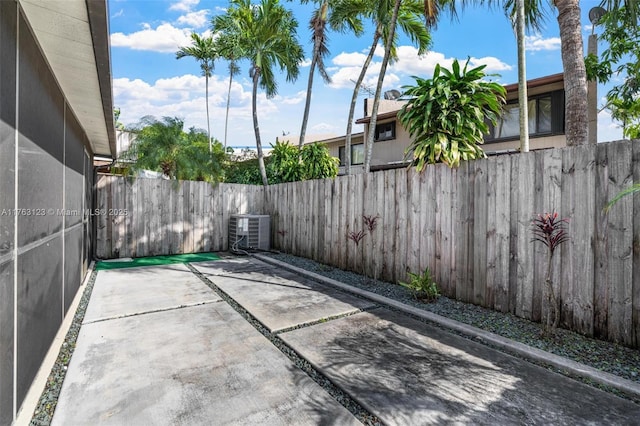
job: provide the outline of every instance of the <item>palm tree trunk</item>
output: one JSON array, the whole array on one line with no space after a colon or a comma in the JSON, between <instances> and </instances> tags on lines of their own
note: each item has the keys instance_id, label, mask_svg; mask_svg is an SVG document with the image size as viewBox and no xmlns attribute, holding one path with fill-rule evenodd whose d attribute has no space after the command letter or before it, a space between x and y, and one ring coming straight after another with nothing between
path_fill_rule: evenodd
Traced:
<instances>
[{"instance_id":1,"label":"palm tree trunk","mask_svg":"<svg viewBox=\"0 0 640 426\"><path fill-rule=\"evenodd\" d=\"M525 39L525 0L517 0L517 11L516 32L518 56L518 86L519 108L520 145L520 152L529 152L528 106L527 84L526 75L526 62Z\"/></svg>"},{"instance_id":2,"label":"palm tree trunk","mask_svg":"<svg viewBox=\"0 0 640 426\"><path fill-rule=\"evenodd\" d=\"M233 75L232 66L230 66L230 73L228 91L226 107L225 125L224 144L224 148L226 154L227 142L228 123L230 104L230 96L232 85L232 79Z\"/></svg>"},{"instance_id":3,"label":"palm tree trunk","mask_svg":"<svg viewBox=\"0 0 640 426\"><path fill-rule=\"evenodd\" d=\"M211 154L212 150L212 145L210 128L209 109L208 95L209 93L208 86L208 82L209 78L208 75L205 75L206 95L206 106L207 122L207 126L209 147L209 151Z\"/></svg>"},{"instance_id":4,"label":"palm tree trunk","mask_svg":"<svg viewBox=\"0 0 640 426\"><path fill-rule=\"evenodd\" d=\"M314 49L309 71L308 83L306 96L305 105L299 139L299 150L301 150L304 143L310 108L310 103L313 83L316 64L319 53L319 42L317 39L314 44Z\"/></svg>"},{"instance_id":5,"label":"palm tree trunk","mask_svg":"<svg viewBox=\"0 0 640 426\"><path fill-rule=\"evenodd\" d=\"M561 42L561 53L563 65L565 92L565 119L566 124L565 133L568 146L588 144L588 122L586 70L584 60L583 44L581 28L579 0L553 0L558 10L558 18Z\"/></svg>"},{"instance_id":6,"label":"palm tree trunk","mask_svg":"<svg viewBox=\"0 0 640 426\"><path fill-rule=\"evenodd\" d=\"M260 69L254 66L253 73L252 107L253 122L256 141L256 146L258 155L258 159L259 167L263 183L264 186L268 186L268 182L264 160L264 157L261 143L259 127L257 113L257 91L260 72Z\"/></svg>"},{"instance_id":7,"label":"palm tree trunk","mask_svg":"<svg viewBox=\"0 0 640 426\"><path fill-rule=\"evenodd\" d=\"M347 175L351 175L351 148L352 130L355 110L360 88L364 79L365 75L374 55L377 44L380 38L381 30L381 24L378 23L374 36L370 51L361 70L360 74L356 82L352 96L350 108L346 133L345 150L345 170Z\"/></svg>"},{"instance_id":8,"label":"palm tree trunk","mask_svg":"<svg viewBox=\"0 0 640 426\"><path fill-rule=\"evenodd\" d=\"M395 0L394 10L389 25L389 32L387 41L385 45L385 51L378 78L370 122L368 128L365 159L364 171L366 173L370 172L372 150L374 141L376 122L377 124L377 115L382 88L384 78L391 53L391 48L394 41L395 32L399 9L403 0Z\"/></svg>"}]
</instances>

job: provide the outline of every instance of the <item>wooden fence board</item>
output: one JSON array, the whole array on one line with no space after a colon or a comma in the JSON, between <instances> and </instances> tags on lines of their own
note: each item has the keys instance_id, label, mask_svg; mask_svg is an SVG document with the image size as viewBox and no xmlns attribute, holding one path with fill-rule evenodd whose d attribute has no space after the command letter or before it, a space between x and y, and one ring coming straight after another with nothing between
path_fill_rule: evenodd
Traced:
<instances>
[{"instance_id":1,"label":"wooden fence board","mask_svg":"<svg viewBox=\"0 0 640 426\"><path fill-rule=\"evenodd\" d=\"M542 168L537 171L536 180L542 175L542 187L543 195L540 204L536 205L536 213L540 214L546 212L552 213L557 212L562 219L567 215L562 210L562 151L558 150L544 150L542 157ZM546 319L548 308L548 293L546 289L546 247L539 243L534 243L534 247L536 251L536 259L544 259L544 260L536 262L538 274L536 281L542 287L541 296L541 302L539 318L542 320ZM561 259L561 250L554 254L552 269L552 283L555 295L560 295L561 273L562 266ZM544 273L539 273L541 269Z\"/></svg>"},{"instance_id":2,"label":"wooden fence board","mask_svg":"<svg viewBox=\"0 0 640 426\"><path fill-rule=\"evenodd\" d=\"M474 174L473 193L474 206L473 213L473 228L469 231L473 239L473 255L470 259L472 267L471 271L473 278L473 290L472 299L473 303L485 306L485 301L487 286L486 278L487 258L487 222L488 202L487 161L471 163L475 166L472 172Z\"/></svg>"},{"instance_id":3,"label":"wooden fence board","mask_svg":"<svg viewBox=\"0 0 640 426\"><path fill-rule=\"evenodd\" d=\"M535 153L528 153L517 156L517 181L515 181L517 210L517 246L517 296L516 315L529 319L532 317L533 301L533 268L534 254L531 239L531 219L535 210L534 202L535 162Z\"/></svg>"},{"instance_id":4,"label":"wooden fence board","mask_svg":"<svg viewBox=\"0 0 640 426\"><path fill-rule=\"evenodd\" d=\"M421 185L421 174L417 173L414 169L409 169L407 173L408 213L407 216L407 266L408 270L414 273L420 273L425 267L426 263L422 262L421 255L426 255L425 242L428 238L422 223L427 214L427 208L422 204L421 199L426 196ZM424 212L424 216L420 213Z\"/></svg>"},{"instance_id":5,"label":"wooden fence board","mask_svg":"<svg viewBox=\"0 0 640 426\"><path fill-rule=\"evenodd\" d=\"M595 178L594 195L596 200L595 213L595 234L594 257L594 301L593 305L594 311L594 335L597 337L605 337L608 331L609 290L608 253L608 220L604 207L608 199L608 182L609 176L607 152L608 154L608 144L600 144L596 147L595 166Z\"/></svg>"},{"instance_id":6,"label":"wooden fence board","mask_svg":"<svg viewBox=\"0 0 640 426\"><path fill-rule=\"evenodd\" d=\"M633 227L632 231L633 251L632 264L633 262L632 279L632 338L631 345L634 347L640 347L640 194L636 193L635 195L631 196L633 200ZM636 141L632 147L633 180L635 184L640 184L640 144Z\"/></svg>"},{"instance_id":7,"label":"wooden fence board","mask_svg":"<svg viewBox=\"0 0 640 426\"><path fill-rule=\"evenodd\" d=\"M484 273L485 284L484 305L488 307L495 308L496 281L497 256L498 248L497 235L497 214L498 210L497 205L497 185L496 181L497 177L497 164L499 157L492 157L487 160L486 175L486 254L485 267L477 273Z\"/></svg>"},{"instance_id":8,"label":"wooden fence board","mask_svg":"<svg viewBox=\"0 0 640 426\"><path fill-rule=\"evenodd\" d=\"M573 233L573 242L574 253L573 257L574 267L572 281L573 287L570 291L572 295L572 327L582 333L593 334L593 322L594 262L593 247L595 243L595 202L593 189L595 185L595 145L576 147L572 150L575 161L574 183L576 187L574 191L574 202L576 206L572 220L571 232ZM626 173L630 172L627 165ZM585 192L584 188L591 189Z\"/></svg>"},{"instance_id":9,"label":"wooden fence board","mask_svg":"<svg viewBox=\"0 0 640 426\"><path fill-rule=\"evenodd\" d=\"M407 174L405 169L395 170L396 182L396 197L395 201L396 211L396 226L395 230L396 240L396 251L394 273L395 281L399 280L403 281L407 281L407 233L408 229L407 224L407 210L409 199L407 192Z\"/></svg>"},{"instance_id":10,"label":"wooden fence board","mask_svg":"<svg viewBox=\"0 0 640 426\"><path fill-rule=\"evenodd\" d=\"M495 281L494 303L495 309L504 312L509 311L509 279L511 244L510 222L511 202L511 162L510 157L502 156L496 159L495 212L495 242L496 246L495 255L495 261L496 269L493 278Z\"/></svg>"},{"instance_id":11,"label":"wooden fence board","mask_svg":"<svg viewBox=\"0 0 640 426\"><path fill-rule=\"evenodd\" d=\"M420 225L410 232L419 232L419 248L418 265L416 265L416 272L422 272L428 267L434 278L439 275L439 253L436 246L442 244L438 239L436 222L440 207L436 194L436 177L438 170L434 167L429 167L418 176L418 190L420 195L417 199L417 208L411 213L419 218L416 223Z\"/></svg>"},{"instance_id":12,"label":"wooden fence board","mask_svg":"<svg viewBox=\"0 0 640 426\"><path fill-rule=\"evenodd\" d=\"M392 282L398 281L394 274L395 255L396 227L395 203L396 191L396 173L392 171L384 173L384 225L383 255L383 262L381 270L381 275L384 280Z\"/></svg>"},{"instance_id":13,"label":"wooden fence board","mask_svg":"<svg viewBox=\"0 0 640 426\"><path fill-rule=\"evenodd\" d=\"M633 225L633 197L623 197L607 213L609 234L608 248L609 282L611 289L609 303L609 330L608 335L611 340L631 345L632 339L632 285L633 235L632 231ZM612 198L622 190L627 188L632 184L633 174L631 160L632 156L631 145L627 144L608 144L609 172L608 199Z\"/></svg>"}]
</instances>

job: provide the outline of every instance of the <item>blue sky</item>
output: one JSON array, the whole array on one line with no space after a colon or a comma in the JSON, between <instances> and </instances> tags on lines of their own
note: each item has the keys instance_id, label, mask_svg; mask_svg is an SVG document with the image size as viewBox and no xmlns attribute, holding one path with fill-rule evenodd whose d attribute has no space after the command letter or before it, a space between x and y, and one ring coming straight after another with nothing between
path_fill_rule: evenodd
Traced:
<instances>
[{"instance_id":1,"label":"blue sky","mask_svg":"<svg viewBox=\"0 0 640 426\"><path fill-rule=\"evenodd\" d=\"M206 129L205 96L205 83L196 61L190 58L174 59L178 47L189 45L191 32L207 34L212 16L223 14L228 4L227 0L109 0L114 104L121 109L121 122L132 125L145 115L181 117L186 125ZM411 76L430 77L436 64L448 65L455 57L463 61L469 56L473 64L486 64L488 72L501 74L494 78L504 84L517 82L517 53L515 36L509 22L502 11L468 7L460 11L457 21L444 16L432 34L433 44L429 52L421 58L406 36L400 35L399 60L388 68L384 85L385 90L398 89L413 82ZM319 76L315 77L307 135L324 137L344 135L353 85L371 43L372 34L370 30L358 38L349 34L330 33L328 67L333 83L325 84ZM307 59L301 66L298 80L291 84L280 78L278 96L269 99L259 92L258 113L263 144L267 145L283 134L299 135L309 68ZM540 33L530 33L527 37L527 75L529 79L562 72L559 33L555 10L550 9L545 27ZM251 84L248 74L248 64L243 62L241 72L235 79L232 87L228 145L233 146L255 146L251 113ZM212 136L222 141L228 84L227 63L220 61L215 64L214 76L210 80L210 109ZM295 2L284 2L285 6L293 11L299 23L298 36L308 59L312 48L307 24L312 12L312 5L300 5ZM612 122L607 111L599 113L599 141L621 139L621 128ZM587 12L600 1L581 1L584 40L592 32ZM368 86L375 87L383 50L379 48L366 79ZM364 92L358 99L356 119L363 115ZM599 98L603 98L608 87L599 85Z\"/></svg>"}]
</instances>

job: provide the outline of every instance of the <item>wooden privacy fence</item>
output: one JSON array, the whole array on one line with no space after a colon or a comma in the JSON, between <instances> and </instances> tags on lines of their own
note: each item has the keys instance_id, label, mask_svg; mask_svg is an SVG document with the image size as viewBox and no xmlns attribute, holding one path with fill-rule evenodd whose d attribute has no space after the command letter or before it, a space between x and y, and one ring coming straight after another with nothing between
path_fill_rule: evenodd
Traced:
<instances>
[{"instance_id":1,"label":"wooden privacy fence","mask_svg":"<svg viewBox=\"0 0 640 426\"><path fill-rule=\"evenodd\" d=\"M266 188L264 213L272 216L272 245L277 249L393 282L406 279L407 271L420 272L428 267L446 296L538 321L546 311L543 295L546 267L546 247L532 241L531 224L535 213L558 211L561 216L569 219L570 242L565 243L555 255L553 281L562 302L562 323L566 328L635 346L640 345L640 197L624 197L606 216L602 210L607 201L621 190L640 180L640 142L621 142L500 156L464 163L456 170L443 165L430 166L421 174L405 169L270 186ZM362 215L379 217L376 229L356 245L346 234L366 229Z\"/></svg>"},{"instance_id":2,"label":"wooden privacy fence","mask_svg":"<svg viewBox=\"0 0 640 426\"><path fill-rule=\"evenodd\" d=\"M430 166L421 174L405 169L262 187L226 184L214 187L203 182L175 182L146 179L129 180L112 176L100 176L97 183L97 207L106 214L97 215L97 257L104 258L227 250L228 217L235 213L271 214L272 246L280 250L392 282L406 279L407 271L422 272L427 266L446 296L538 321L546 314L543 292L546 266L546 247L532 242L531 223L535 213L558 211L561 216L569 219L570 241L561 246L554 259L554 283L562 303L562 326L584 333L638 347L640 343L640 196L624 197L606 216L601 209L617 192L640 180L640 142L619 142L500 156L464 163L456 170L443 165ZM376 228L357 245L347 238L348 233L366 229L362 216L378 217Z\"/></svg>"},{"instance_id":3,"label":"wooden privacy fence","mask_svg":"<svg viewBox=\"0 0 640 426\"><path fill-rule=\"evenodd\" d=\"M263 187L234 184L220 184L215 187L205 182L185 181L176 182L159 179L138 178L134 180L120 176L100 175L97 180L96 208L94 212L96 217L96 257L103 259L217 251L228 250L228 221L231 214L262 211Z\"/></svg>"}]
</instances>

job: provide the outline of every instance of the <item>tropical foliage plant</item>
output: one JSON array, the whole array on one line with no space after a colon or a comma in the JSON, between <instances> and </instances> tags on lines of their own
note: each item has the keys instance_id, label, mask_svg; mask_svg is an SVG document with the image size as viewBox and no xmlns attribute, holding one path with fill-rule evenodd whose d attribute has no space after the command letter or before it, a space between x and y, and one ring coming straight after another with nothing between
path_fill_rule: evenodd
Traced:
<instances>
[{"instance_id":1,"label":"tropical foliage plant","mask_svg":"<svg viewBox=\"0 0 640 426\"><path fill-rule=\"evenodd\" d=\"M331 156L326 146L317 143L304 145L301 151L298 147L276 140L275 146L273 144L267 168L269 179L271 183L279 183L315 179L332 178L338 175L338 160Z\"/></svg>"},{"instance_id":2,"label":"tropical foliage plant","mask_svg":"<svg viewBox=\"0 0 640 426\"><path fill-rule=\"evenodd\" d=\"M423 170L426 165L441 162L456 168L459 162L484 157L484 152L479 146L483 141L484 136L489 130L489 122L495 125L500 117L506 94L504 87L495 82L488 82L484 80L487 75L484 71L485 65L468 70L469 59L462 69L455 59L451 71L436 64L432 79L413 78L417 81L415 86L405 86L405 95L411 97L410 101L404 105L398 115L399 122L409 131L412 141L404 156L412 158L419 172Z\"/></svg>"},{"instance_id":3,"label":"tropical foliage plant","mask_svg":"<svg viewBox=\"0 0 640 426\"><path fill-rule=\"evenodd\" d=\"M167 179L188 180L198 180L210 182L217 182L222 178L226 157L222 145L218 142L212 145L212 151L208 150L209 140L207 134L203 131L192 128L185 132L183 122L180 118L165 117L161 120L148 116L143 118L134 131L135 138L130 149L124 153L122 157L130 175L134 175L141 170L148 170L161 172Z\"/></svg>"},{"instance_id":4,"label":"tropical foliage plant","mask_svg":"<svg viewBox=\"0 0 640 426\"><path fill-rule=\"evenodd\" d=\"M430 268L426 268L422 274L416 274L408 271L409 281L407 282L399 282L399 284L411 291L416 300L431 301L437 299L440 295L437 283L432 279Z\"/></svg>"},{"instance_id":5,"label":"tropical foliage plant","mask_svg":"<svg viewBox=\"0 0 640 426\"><path fill-rule=\"evenodd\" d=\"M552 262L553 256L558 247L563 243L569 241L569 236L566 230L567 219L560 219L558 213L550 213L538 214L534 219L532 225L532 231L533 235L532 242L539 242L543 244L547 247L547 269L545 277L547 308L546 322L544 326L544 333L554 332L558 325L560 318L560 300L555 293L552 280Z\"/></svg>"}]
</instances>

